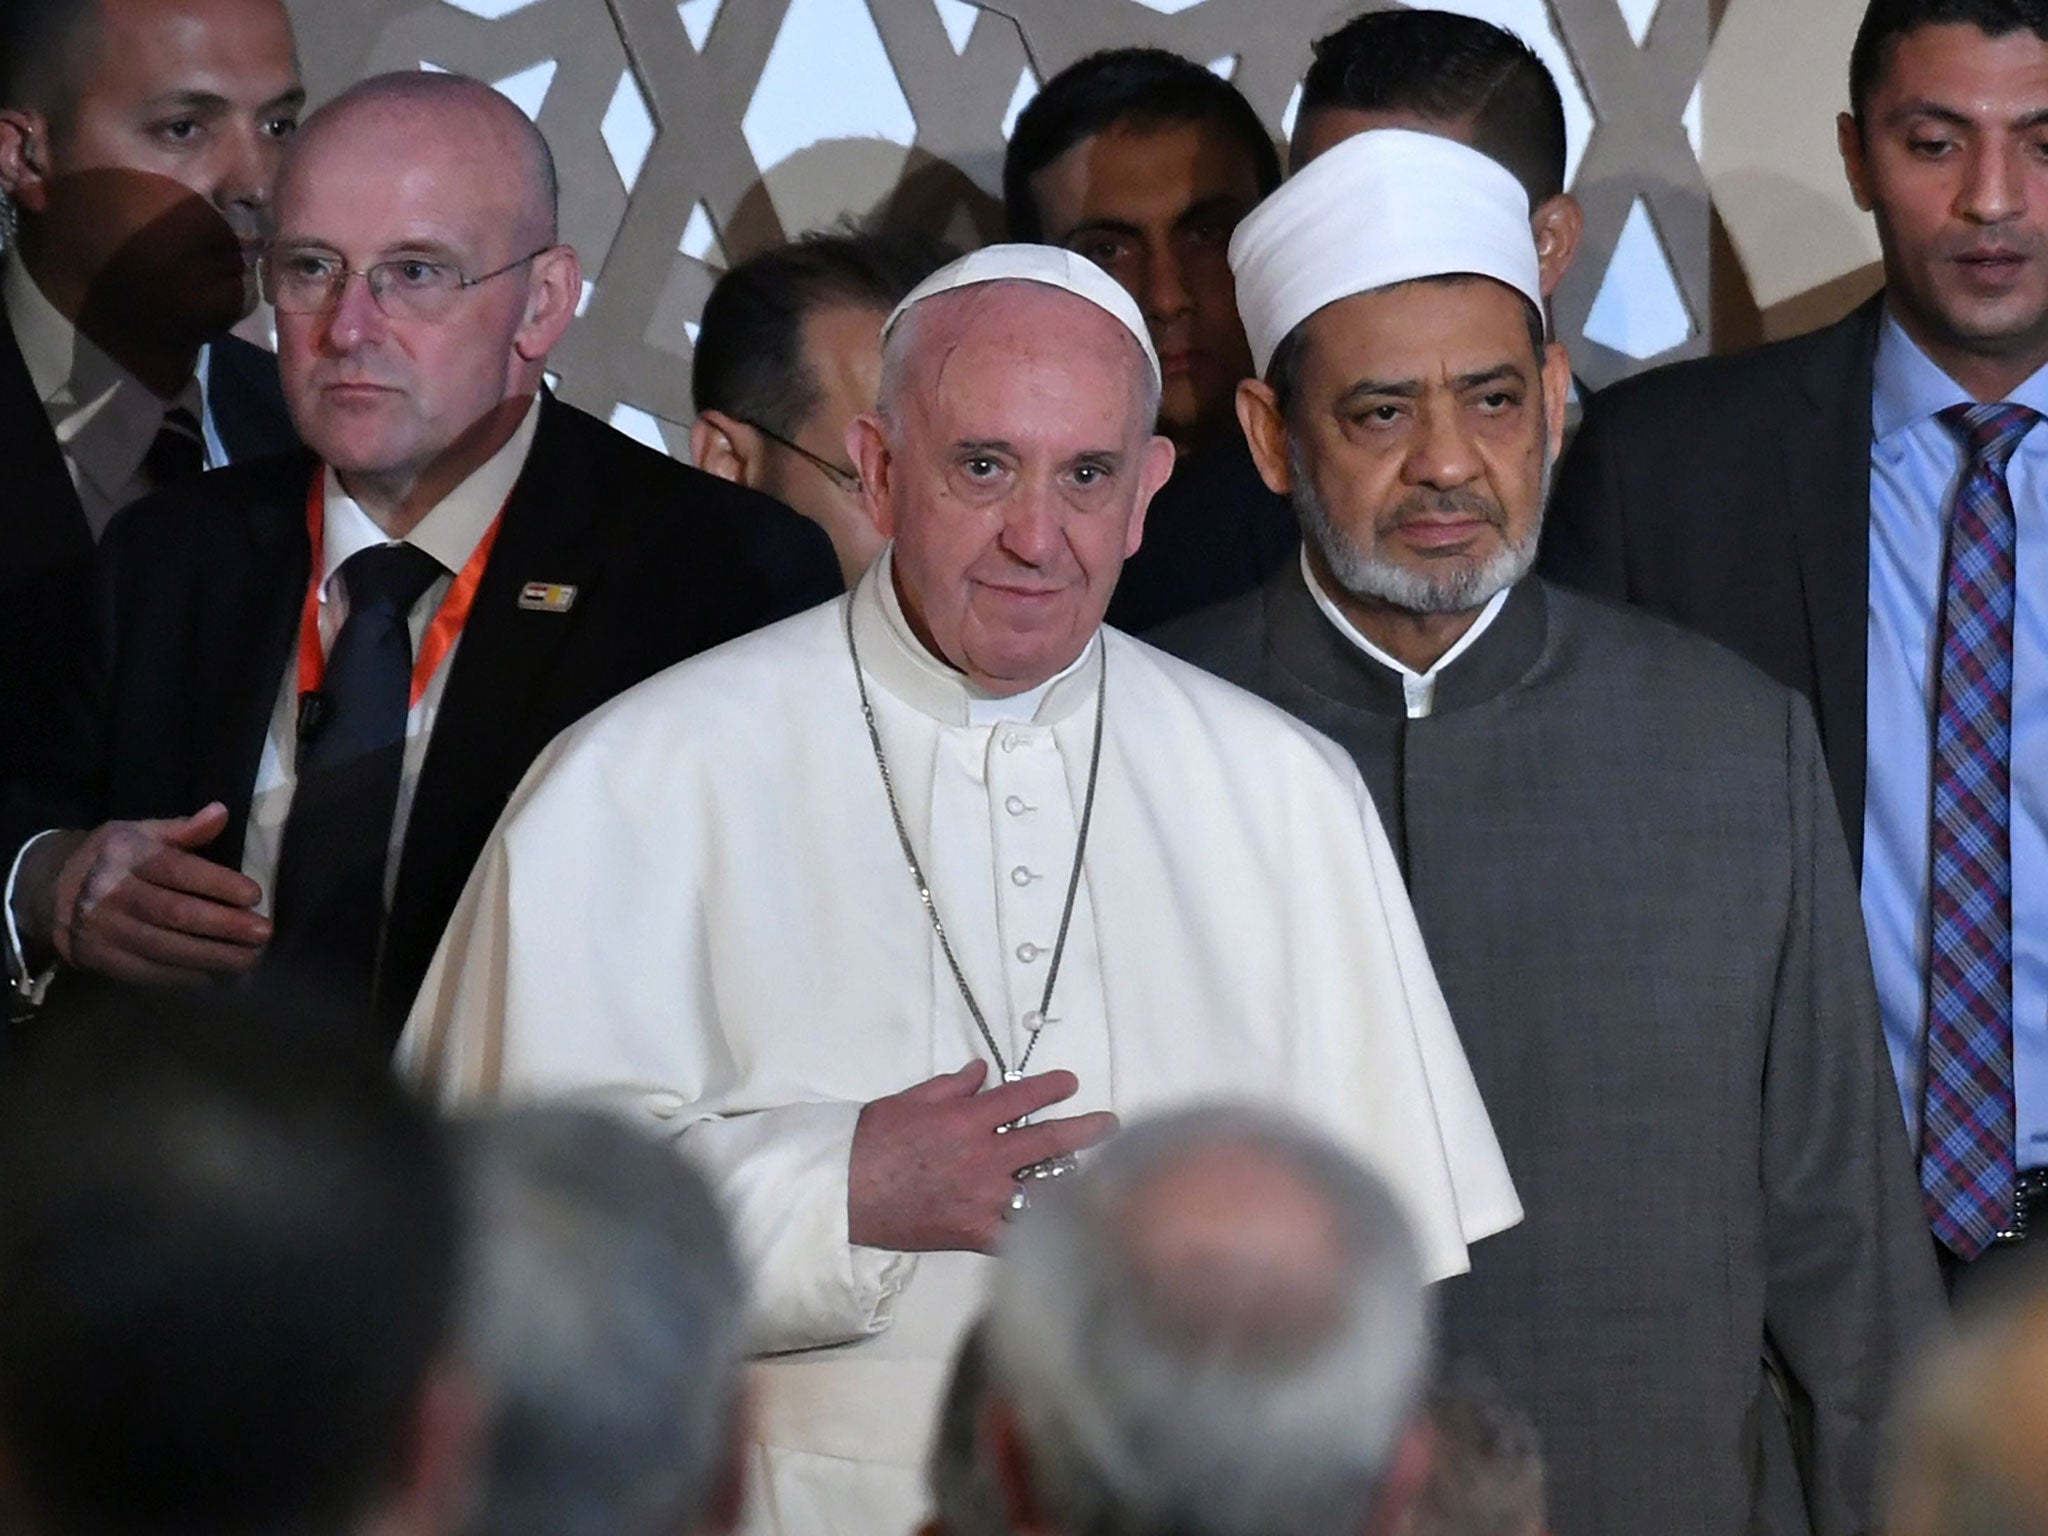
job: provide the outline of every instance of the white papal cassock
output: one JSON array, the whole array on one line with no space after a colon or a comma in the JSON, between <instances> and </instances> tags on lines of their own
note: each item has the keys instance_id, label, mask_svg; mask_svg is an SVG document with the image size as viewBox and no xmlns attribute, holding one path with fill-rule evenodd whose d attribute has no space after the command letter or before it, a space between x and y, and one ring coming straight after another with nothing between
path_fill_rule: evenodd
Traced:
<instances>
[{"instance_id":1,"label":"white papal cassock","mask_svg":"<svg viewBox=\"0 0 2048 1536\"><path fill-rule=\"evenodd\" d=\"M848 601L896 793L958 957L1008 1061L1023 1053L1059 924L1088 773L1099 671L1107 664L1107 719L1091 837L1056 993L1029 1069L1071 1069L1081 1088L1056 1114L1111 1108L1125 1117L1207 1095L1244 1095L1289 1107L1330 1129L1390 1179L1416 1222L1434 1275L1462 1272L1468 1243L1518 1221L1519 1207L1364 785L1343 752L1261 701L1110 629L1041 696L1031 717L973 725L969 686L922 648L902 619L884 557L853 595L677 666L617 699L555 742L513 799L454 917L400 1048L402 1067L449 1102L569 1092L599 1096L665 1124L714 1177L732 1214L753 1287L757 1449L750 1529L800 1536L904 1536L922 1506L920 1471L951 1351L979 1303L987 1259L963 1253L903 1255L848 1244L848 1156L861 1104L987 1055L933 934L899 845L861 714L843 626Z\"/></svg>"}]
</instances>

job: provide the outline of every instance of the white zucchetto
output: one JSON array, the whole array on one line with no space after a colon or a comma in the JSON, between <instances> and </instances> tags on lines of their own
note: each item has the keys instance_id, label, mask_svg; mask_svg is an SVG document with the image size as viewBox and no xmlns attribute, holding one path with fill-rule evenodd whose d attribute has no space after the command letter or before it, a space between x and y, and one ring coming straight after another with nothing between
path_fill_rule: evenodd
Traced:
<instances>
[{"instance_id":1,"label":"white zucchetto","mask_svg":"<svg viewBox=\"0 0 2048 1536\"><path fill-rule=\"evenodd\" d=\"M902 316L919 302L950 291L999 281L1022 281L1038 283L1068 292L1098 307L1120 323L1137 342L1148 363L1156 385L1162 379L1161 368L1141 311L1128 292L1098 265L1077 253L1043 244L1009 243L984 247L942 267L914 288L893 310L882 327L884 342Z\"/></svg>"},{"instance_id":2,"label":"white zucchetto","mask_svg":"<svg viewBox=\"0 0 2048 1536\"><path fill-rule=\"evenodd\" d=\"M1526 192L1513 174L1484 154L1442 136L1385 128L1358 134L1337 143L1285 182L1240 222L1227 250L1241 314L1258 375L1263 378L1276 348L1294 328L1323 307L1346 297L1423 278L1468 274L1494 278L1542 306L1540 269Z\"/></svg>"}]
</instances>

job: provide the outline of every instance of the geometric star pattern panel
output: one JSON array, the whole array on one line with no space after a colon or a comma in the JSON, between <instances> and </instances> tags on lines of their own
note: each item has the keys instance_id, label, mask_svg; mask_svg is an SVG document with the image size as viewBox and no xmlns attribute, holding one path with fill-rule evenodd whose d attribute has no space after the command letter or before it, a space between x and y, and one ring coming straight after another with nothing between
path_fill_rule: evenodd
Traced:
<instances>
[{"instance_id":1,"label":"geometric star pattern panel","mask_svg":"<svg viewBox=\"0 0 2048 1536\"><path fill-rule=\"evenodd\" d=\"M564 237L580 249L591 290L551 365L563 398L681 449L689 417L690 334L722 265L839 218L885 213L973 246L1001 235L997 194L1006 129L1041 80L1097 48L1141 43L1169 48L1227 75L1280 138L1314 37L1371 4L1308 0L563 0L289 0L315 102L374 70L425 66L462 71L495 83L535 118L560 162ZM1442 0L1520 32L1551 63L1569 102L1576 191L1587 208L1586 244L1555 305L1580 374L1595 385L1707 346L1711 208L1687 119L1713 35L1710 0Z\"/></svg>"}]
</instances>

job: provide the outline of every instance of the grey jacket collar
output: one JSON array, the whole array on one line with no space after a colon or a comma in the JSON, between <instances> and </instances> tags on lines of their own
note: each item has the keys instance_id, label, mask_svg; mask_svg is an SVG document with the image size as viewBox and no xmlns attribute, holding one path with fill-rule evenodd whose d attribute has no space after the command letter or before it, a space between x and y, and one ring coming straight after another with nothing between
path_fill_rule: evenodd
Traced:
<instances>
[{"instance_id":1,"label":"grey jacket collar","mask_svg":"<svg viewBox=\"0 0 2048 1536\"><path fill-rule=\"evenodd\" d=\"M1408 710L1400 677L1359 650L1329 622L1309 592L1298 566L1292 562L1267 584L1264 595L1269 641L1276 659L1306 687L1338 703L1404 719ZM1444 715L1487 701L1523 681L1542 653L1547 630L1547 605L1541 581L1528 575L1515 586L1499 616L1471 648L1442 671L1437 680L1432 714Z\"/></svg>"}]
</instances>

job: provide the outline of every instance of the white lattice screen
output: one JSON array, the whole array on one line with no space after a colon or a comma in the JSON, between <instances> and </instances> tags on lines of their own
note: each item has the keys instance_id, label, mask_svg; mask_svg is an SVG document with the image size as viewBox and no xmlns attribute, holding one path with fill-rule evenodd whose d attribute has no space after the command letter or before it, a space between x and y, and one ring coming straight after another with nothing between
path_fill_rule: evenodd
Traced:
<instances>
[{"instance_id":1,"label":"white lattice screen","mask_svg":"<svg viewBox=\"0 0 2048 1536\"><path fill-rule=\"evenodd\" d=\"M722 264L804 229L885 206L973 244L998 233L996 194L1005 131L1040 80L1097 47L1143 42L1172 48L1229 76L1282 135L1312 38L1366 5L1315 0L636 0L292 0L315 100L371 70L429 64L493 80L540 122L561 162L566 237L579 247L592 283L583 312L554 360L563 397L678 449L689 414L688 368L694 319ZM1709 0L1441 0L1521 33L1548 61L1565 89L1574 179L1589 216L1585 253L1558 298L1558 321L1584 376L1596 383L1703 347L1708 304L1710 203L1698 156L1699 84L1712 32Z\"/></svg>"}]
</instances>

